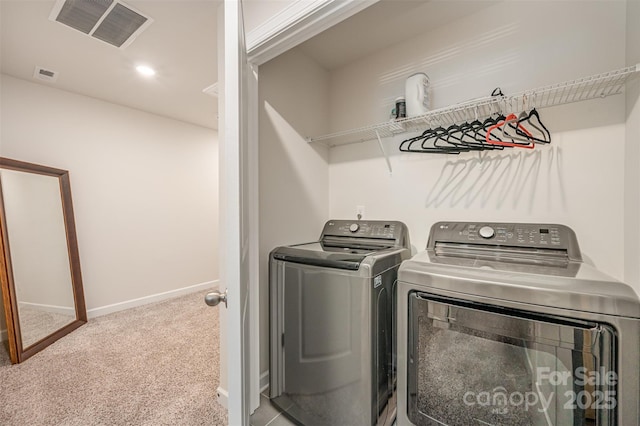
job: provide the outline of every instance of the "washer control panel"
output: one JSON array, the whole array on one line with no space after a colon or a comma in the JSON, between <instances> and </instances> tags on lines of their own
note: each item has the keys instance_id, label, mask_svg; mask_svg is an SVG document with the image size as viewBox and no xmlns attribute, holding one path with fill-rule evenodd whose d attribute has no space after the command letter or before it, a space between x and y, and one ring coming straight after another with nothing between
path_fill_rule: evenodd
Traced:
<instances>
[{"instance_id":1,"label":"washer control panel","mask_svg":"<svg viewBox=\"0 0 640 426\"><path fill-rule=\"evenodd\" d=\"M361 238L387 240L392 244L396 246L409 247L408 231L406 227L402 222L396 221L369 221L330 220L325 225L320 239L322 240L327 237L338 238Z\"/></svg>"},{"instance_id":2,"label":"washer control panel","mask_svg":"<svg viewBox=\"0 0 640 426\"><path fill-rule=\"evenodd\" d=\"M432 226L427 248L433 248L436 242L462 243L517 247L557 249L567 250L571 257L572 252L578 260L581 257L575 233L567 226L556 224L510 223L462 222L439 222Z\"/></svg>"}]
</instances>

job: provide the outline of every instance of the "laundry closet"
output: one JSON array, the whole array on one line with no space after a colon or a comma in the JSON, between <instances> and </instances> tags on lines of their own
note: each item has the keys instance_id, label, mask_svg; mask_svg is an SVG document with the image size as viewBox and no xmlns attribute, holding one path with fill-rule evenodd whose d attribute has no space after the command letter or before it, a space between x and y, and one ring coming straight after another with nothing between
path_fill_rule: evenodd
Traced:
<instances>
[{"instance_id":1,"label":"laundry closet","mask_svg":"<svg viewBox=\"0 0 640 426\"><path fill-rule=\"evenodd\" d=\"M381 1L259 67L260 316L260 371L268 371L268 252L276 246L316 240L327 219L356 219L357 210L363 211L363 219L401 220L408 226L414 253L424 251L430 227L440 220L555 223L567 225L575 231L582 250L600 270L640 290L638 262L640 255L640 77L631 68L640 62L640 6L634 1L557 2L537 1ZM536 144L534 149L506 148L500 151L464 152L458 154L400 153L401 142L440 122L436 118L421 130L399 131L388 137L353 130L394 122L391 117L396 98L404 95L406 78L421 71L428 75L431 111L490 96L497 87L506 97L619 70L627 70L620 94L544 107L534 94L504 106L517 114L538 104L541 119L551 134L551 144ZM473 120L473 108L459 118ZM345 130L338 138L325 137Z\"/></svg>"}]
</instances>

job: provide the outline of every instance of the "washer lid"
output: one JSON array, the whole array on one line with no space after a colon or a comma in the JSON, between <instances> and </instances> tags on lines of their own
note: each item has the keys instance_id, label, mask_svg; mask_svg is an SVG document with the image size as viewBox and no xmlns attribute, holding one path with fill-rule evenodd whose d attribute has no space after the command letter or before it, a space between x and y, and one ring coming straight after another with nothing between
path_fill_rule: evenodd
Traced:
<instances>
[{"instance_id":1,"label":"washer lid","mask_svg":"<svg viewBox=\"0 0 640 426\"><path fill-rule=\"evenodd\" d=\"M319 241L312 243L302 244L291 246L279 247L272 252L272 256L274 259L303 264L333 268L351 270L358 270L362 261L374 251L369 250L328 246Z\"/></svg>"}]
</instances>

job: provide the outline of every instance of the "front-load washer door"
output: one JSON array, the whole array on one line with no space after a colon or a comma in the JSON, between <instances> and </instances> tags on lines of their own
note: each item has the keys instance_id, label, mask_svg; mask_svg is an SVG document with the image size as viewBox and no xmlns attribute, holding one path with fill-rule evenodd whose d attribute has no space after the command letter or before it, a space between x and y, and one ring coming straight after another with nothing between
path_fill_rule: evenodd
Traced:
<instances>
[{"instance_id":1,"label":"front-load washer door","mask_svg":"<svg viewBox=\"0 0 640 426\"><path fill-rule=\"evenodd\" d=\"M617 373L615 363L616 331L608 325L535 314L415 292L409 295L408 374L408 417L415 425L534 425L555 426L594 425L616 425L617 387Z\"/></svg>"}]
</instances>

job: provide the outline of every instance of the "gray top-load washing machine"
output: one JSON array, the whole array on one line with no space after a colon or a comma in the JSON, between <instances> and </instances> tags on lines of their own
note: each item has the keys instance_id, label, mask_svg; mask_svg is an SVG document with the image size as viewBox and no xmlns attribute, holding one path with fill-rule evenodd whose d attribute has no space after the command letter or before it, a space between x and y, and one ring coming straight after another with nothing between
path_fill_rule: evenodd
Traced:
<instances>
[{"instance_id":1,"label":"gray top-load washing machine","mask_svg":"<svg viewBox=\"0 0 640 426\"><path fill-rule=\"evenodd\" d=\"M431 228L427 249L401 265L398 278L398 425L564 425L640 426L640 299L631 287L610 277L583 261L576 236L567 226L549 224L441 222Z\"/></svg>"},{"instance_id":2,"label":"gray top-load washing machine","mask_svg":"<svg viewBox=\"0 0 640 426\"><path fill-rule=\"evenodd\" d=\"M401 262L410 257L409 235L405 224L395 221L360 221L330 220L325 225L318 242L275 248L270 255L270 398L292 419L305 425L366 425L391 424L395 417L395 298L397 270Z\"/></svg>"}]
</instances>

